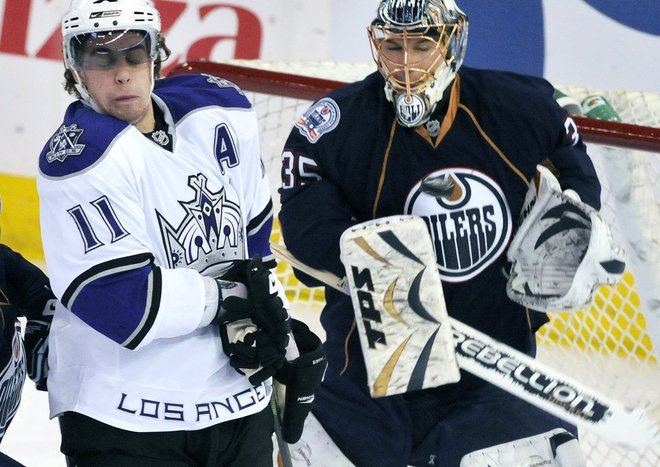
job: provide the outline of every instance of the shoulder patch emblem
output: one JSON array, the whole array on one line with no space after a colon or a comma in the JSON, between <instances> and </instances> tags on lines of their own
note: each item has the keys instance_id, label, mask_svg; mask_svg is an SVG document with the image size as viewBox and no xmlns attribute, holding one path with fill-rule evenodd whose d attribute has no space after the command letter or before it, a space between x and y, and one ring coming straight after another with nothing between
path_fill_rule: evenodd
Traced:
<instances>
[{"instance_id":1,"label":"shoulder patch emblem","mask_svg":"<svg viewBox=\"0 0 660 467\"><path fill-rule=\"evenodd\" d=\"M244 95L243 91L235 84L228 80L215 76L208 74L202 73L201 76L205 77L208 83L217 85L220 88L234 88L239 94Z\"/></svg>"},{"instance_id":2,"label":"shoulder patch emblem","mask_svg":"<svg viewBox=\"0 0 660 467\"><path fill-rule=\"evenodd\" d=\"M340 120L340 111L339 107L335 101L329 98L322 98L313 105L296 121L295 125L299 130L300 134L306 137L309 142L313 144L317 142L323 134L328 133L334 129L338 124Z\"/></svg>"},{"instance_id":3,"label":"shoulder patch emblem","mask_svg":"<svg viewBox=\"0 0 660 467\"><path fill-rule=\"evenodd\" d=\"M50 163L57 161L62 162L69 156L79 156L85 148L85 144L79 144L78 141L85 130L78 128L77 124L73 124L69 126L63 125L51 139L49 145L50 149L46 155L47 162Z\"/></svg>"}]
</instances>

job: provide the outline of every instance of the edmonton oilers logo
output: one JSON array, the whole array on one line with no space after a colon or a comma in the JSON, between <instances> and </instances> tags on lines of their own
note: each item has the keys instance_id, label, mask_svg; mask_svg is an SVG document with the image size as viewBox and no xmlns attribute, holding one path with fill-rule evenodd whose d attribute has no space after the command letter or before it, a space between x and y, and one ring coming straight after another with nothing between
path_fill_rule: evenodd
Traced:
<instances>
[{"instance_id":1,"label":"edmonton oilers logo","mask_svg":"<svg viewBox=\"0 0 660 467\"><path fill-rule=\"evenodd\" d=\"M407 197L404 214L420 216L427 224L436 252L438 267L442 280L449 282L461 282L474 277L495 261L503 253L512 233L512 221L510 211L501 188L494 180L479 171L463 168L453 168L433 172L417 183Z\"/></svg>"},{"instance_id":2,"label":"edmonton oilers logo","mask_svg":"<svg viewBox=\"0 0 660 467\"><path fill-rule=\"evenodd\" d=\"M426 105L424 101L420 96L412 94L405 94L397 96L396 100L396 108L399 119L407 125L413 127L419 125L425 114Z\"/></svg>"}]
</instances>

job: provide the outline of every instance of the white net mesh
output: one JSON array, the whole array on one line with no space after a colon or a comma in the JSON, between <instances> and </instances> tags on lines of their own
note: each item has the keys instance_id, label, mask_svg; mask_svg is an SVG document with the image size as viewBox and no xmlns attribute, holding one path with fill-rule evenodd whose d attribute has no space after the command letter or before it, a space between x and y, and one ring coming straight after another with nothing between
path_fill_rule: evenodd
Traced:
<instances>
[{"instance_id":1,"label":"white net mesh","mask_svg":"<svg viewBox=\"0 0 660 467\"><path fill-rule=\"evenodd\" d=\"M660 372L652 342L660 342L659 298L660 234L660 188L655 182L660 174L660 154L587 144L603 186L601 211L612 228L614 238L627 252L627 271L621 284L614 288L602 287L590 309L573 314L558 314L538 335L540 358L562 368L565 372L632 406L646 406L659 395ZM660 95L623 90L606 90L592 89L582 86L556 86L579 102L588 95L603 95L616 110L623 122L660 128ZM589 466L660 466L660 445L640 452L614 445L588 433L583 433L581 443L587 453Z\"/></svg>"},{"instance_id":2,"label":"white net mesh","mask_svg":"<svg viewBox=\"0 0 660 467\"><path fill-rule=\"evenodd\" d=\"M570 314L562 313L552 315L550 322L538 334L539 358L581 381L631 406L646 406L660 394L660 372L652 342L660 343L660 287L658 271L660 264L660 186L654 182L660 175L660 155L654 153L604 147L588 143L589 152L595 164L603 186L601 211L612 227L614 238L628 253L628 267L622 283L613 288L605 287L599 290L590 309ZM310 105L310 101L249 92L248 96L255 106L260 118L263 156L269 172L276 202L280 176L280 155L282 147L295 119ZM660 95L624 90L602 90L579 86L556 86L579 102L586 96L595 94L604 96L619 114L623 122L660 128ZM589 467L640 466L648 467L660 465L660 445L641 451L630 450L585 432L581 436ZM375 69L374 64L323 62L271 63L234 60L234 64L347 82L359 80ZM317 320L324 299L322 289L306 289L295 278L289 266L280 263L278 272L292 303L294 313L320 331ZM272 237L274 241L282 242L277 225Z\"/></svg>"}]
</instances>

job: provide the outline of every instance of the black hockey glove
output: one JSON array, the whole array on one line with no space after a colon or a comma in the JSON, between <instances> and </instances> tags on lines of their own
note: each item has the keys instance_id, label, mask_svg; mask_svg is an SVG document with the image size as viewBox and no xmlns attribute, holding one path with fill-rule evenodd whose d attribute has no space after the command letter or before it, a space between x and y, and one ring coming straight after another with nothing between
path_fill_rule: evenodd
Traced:
<instances>
[{"instance_id":1,"label":"black hockey glove","mask_svg":"<svg viewBox=\"0 0 660 467\"><path fill-rule=\"evenodd\" d=\"M292 319L291 324L293 335L300 354L298 358L288 362L276 373L275 377L278 381L286 386L284 410L282 422L282 437L288 444L295 444L301 437L305 420L311 410L315 393L322 381L327 367L327 360L322 350L321 341L303 322Z\"/></svg>"},{"instance_id":2,"label":"black hockey glove","mask_svg":"<svg viewBox=\"0 0 660 467\"><path fill-rule=\"evenodd\" d=\"M56 302L55 298L47 301L41 313L41 317L33 317L27 320L24 335L24 345L26 352L27 371L30 378L35 383L38 390L47 391L48 359L48 335L55 308Z\"/></svg>"},{"instance_id":3,"label":"black hockey glove","mask_svg":"<svg viewBox=\"0 0 660 467\"><path fill-rule=\"evenodd\" d=\"M290 329L289 315L280 298L274 293L270 294L270 271L264 266L260 257L256 255L253 259L241 261L221 277L220 284L222 290L222 281L240 282L247 287L247 299L242 298L235 295L223 299L221 306L225 311L245 315L242 317L252 319L256 326L265 331L273 340L279 349L285 350L288 344ZM220 314L222 318L223 311L221 309Z\"/></svg>"},{"instance_id":4,"label":"black hockey glove","mask_svg":"<svg viewBox=\"0 0 660 467\"><path fill-rule=\"evenodd\" d=\"M270 271L264 266L259 256L249 260L242 261L233 267L218 280L221 300L216 321L219 325L224 351L229 357L231 366L241 373L248 375L251 384L259 384L275 374L285 362L285 354L289 339L290 322L287 310L278 296L270 293ZM246 297L234 293L233 284L242 283L248 291Z\"/></svg>"}]
</instances>

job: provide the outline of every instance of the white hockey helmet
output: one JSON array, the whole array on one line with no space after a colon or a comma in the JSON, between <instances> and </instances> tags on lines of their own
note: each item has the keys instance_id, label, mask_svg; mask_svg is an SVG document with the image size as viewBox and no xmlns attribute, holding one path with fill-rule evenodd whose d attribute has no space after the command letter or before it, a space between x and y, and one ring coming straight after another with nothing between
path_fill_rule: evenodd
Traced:
<instances>
[{"instance_id":1,"label":"white hockey helmet","mask_svg":"<svg viewBox=\"0 0 660 467\"><path fill-rule=\"evenodd\" d=\"M86 102L90 98L79 78L77 69L80 65L80 52L85 41L90 38L105 38L108 43L113 41L127 32L143 32L148 44L149 56L153 62L158 57L159 51L161 24L160 15L152 0L72 0L69 8L62 20L62 48L65 67L72 71L77 82L76 88Z\"/></svg>"},{"instance_id":2,"label":"white hockey helmet","mask_svg":"<svg viewBox=\"0 0 660 467\"><path fill-rule=\"evenodd\" d=\"M426 123L461 65L465 54L468 34L468 20L466 15L459 9L454 0L381 0L376 17L368 29L372 46L372 52L380 72L386 80L385 91L387 99L393 103L399 123L407 127L416 127Z\"/></svg>"}]
</instances>

